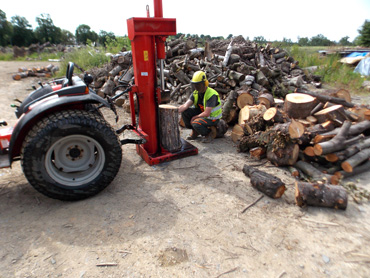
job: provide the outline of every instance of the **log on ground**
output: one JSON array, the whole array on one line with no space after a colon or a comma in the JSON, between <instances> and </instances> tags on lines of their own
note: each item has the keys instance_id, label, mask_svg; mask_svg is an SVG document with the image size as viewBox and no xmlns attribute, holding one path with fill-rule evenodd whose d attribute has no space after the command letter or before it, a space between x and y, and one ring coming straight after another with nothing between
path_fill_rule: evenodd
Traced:
<instances>
[{"instance_id":1,"label":"log on ground","mask_svg":"<svg viewBox=\"0 0 370 278\"><path fill-rule=\"evenodd\" d=\"M345 210L347 206L348 200L348 196L346 190L341 186L327 184L313 183L301 182L295 181L295 198L296 204L300 207L307 206L313 206L333 208L337 208Z\"/></svg>"},{"instance_id":2,"label":"log on ground","mask_svg":"<svg viewBox=\"0 0 370 278\"><path fill-rule=\"evenodd\" d=\"M277 177L267 173L259 170L253 167L246 165L244 165L243 170L244 174L249 177L251 182L252 186L261 192L262 192L268 196L275 199L280 198L284 193L286 189L285 184Z\"/></svg>"}]
</instances>

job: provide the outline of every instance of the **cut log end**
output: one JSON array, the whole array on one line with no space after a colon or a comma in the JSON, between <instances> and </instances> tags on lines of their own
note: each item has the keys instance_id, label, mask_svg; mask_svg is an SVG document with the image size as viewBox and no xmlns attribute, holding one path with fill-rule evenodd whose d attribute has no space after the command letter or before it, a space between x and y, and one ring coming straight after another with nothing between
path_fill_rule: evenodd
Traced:
<instances>
[{"instance_id":1,"label":"cut log end","mask_svg":"<svg viewBox=\"0 0 370 278\"><path fill-rule=\"evenodd\" d=\"M313 183L301 182L295 181L295 200L296 204L300 207L306 206L306 205L310 206L327 207L332 208L341 209L345 210L347 206L348 200L347 193L345 189L341 186L327 184Z\"/></svg>"}]
</instances>

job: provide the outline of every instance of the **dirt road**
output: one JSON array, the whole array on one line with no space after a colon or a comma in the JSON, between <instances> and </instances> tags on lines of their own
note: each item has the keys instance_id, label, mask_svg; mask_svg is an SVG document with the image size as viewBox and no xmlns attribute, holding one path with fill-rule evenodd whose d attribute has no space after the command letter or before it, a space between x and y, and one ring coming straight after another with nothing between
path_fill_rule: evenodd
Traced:
<instances>
[{"instance_id":1,"label":"dirt road","mask_svg":"<svg viewBox=\"0 0 370 278\"><path fill-rule=\"evenodd\" d=\"M148 166L137 154L133 145L123 145L123 161L119 174L108 188L93 198L77 202L64 202L44 197L32 188L24 177L19 162L15 162L12 169L0 169L0 277L233 277L370 277L370 203L357 204L350 200L346 211L310 207L302 209L295 205L293 180L284 169L274 167L269 163L264 164L260 169L280 177L287 184L287 191L280 200L264 197L244 213L240 212L262 194L252 188L248 179L241 170L244 164L257 165L262 162L251 160L245 155L238 153L227 132L226 137L207 144L194 141L199 150L198 155L155 166ZM15 123L14 111L9 105L14 97L23 98L32 84L37 84L38 79L28 78L17 81L12 81L11 74L27 62L0 62L0 102L1 116L11 124ZM356 177L357 184L370 190L369 174ZM128 121L127 115L120 110L121 122ZM29 66L47 64L39 62L28 62ZM189 130L182 130L182 137L188 136ZM108 118L113 119L109 111L104 111Z\"/></svg>"}]
</instances>

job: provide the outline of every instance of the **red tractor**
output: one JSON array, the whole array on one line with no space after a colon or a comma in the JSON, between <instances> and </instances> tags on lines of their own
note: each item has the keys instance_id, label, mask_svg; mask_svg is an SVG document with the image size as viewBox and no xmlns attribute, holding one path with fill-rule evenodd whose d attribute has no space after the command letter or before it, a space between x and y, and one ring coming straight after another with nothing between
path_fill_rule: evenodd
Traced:
<instances>
[{"instance_id":1,"label":"red tractor","mask_svg":"<svg viewBox=\"0 0 370 278\"><path fill-rule=\"evenodd\" d=\"M127 87L123 92L112 98L103 99L88 87L93 78L86 74L83 79L73 75L74 64L70 62L67 68L66 77L40 87L30 94L16 110L16 115L19 119L14 129L5 127L0 129L0 168L10 167L13 161L20 160L25 175L31 185L40 192L50 197L63 200L79 200L96 194L109 185L119 171L122 155L121 144L134 143L138 154L150 165L197 154L198 149L181 138L181 148L174 151L168 151L161 143L160 126L167 124L159 121L159 104L163 103L165 92L164 81L165 42L168 35L176 35L176 19L163 18L162 0L154 0L154 17L149 17L149 10L147 6L147 17L127 19L128 35L131 41L135 84ZM131 125L125 125L115 131L99 111L99 107L109 107L117 115L113 100L125 93L129 94L131 110ZM119 134L128 128L138 135L140 139L131 139L119 140ZM134 95L138 104L135 110ZM179 132L178 128L167 134ZM159 66L159 75L156 73ZM5 121L0 124L6 125Z\"/></svg>"},{"instance_id":2,"label":"red tractor","mask_svg":"<svg viewBox=\"0 0 370 278\"><path fill-rule=\"evenodd\" d=\"M85 75L84 81L77 76L73 76L74 64L70 62L67 69L66 77L44 85L40 83L40 87L31 93L17 108L15 114L19 120L14 128L0 128L0 168L9 167L13 161L20 160L25 175L30 184L41 193L53 198L67 200L79 200L93 195L104 189L114 178L120 167L122 154L121 145L115 131L105 120L97 107L102 106L110 107L115 111L112 103L100 97L87 86L92 80L91 76Z\"/></svg>"}]
</instances>

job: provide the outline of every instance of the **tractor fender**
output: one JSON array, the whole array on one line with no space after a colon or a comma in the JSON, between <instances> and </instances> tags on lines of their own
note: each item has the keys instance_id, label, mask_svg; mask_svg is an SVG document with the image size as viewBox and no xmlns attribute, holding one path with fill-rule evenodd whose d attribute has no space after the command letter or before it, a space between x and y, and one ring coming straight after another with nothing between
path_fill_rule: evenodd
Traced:
<instances>
[{"instance_id":1,"label":"tractor fender","mask_svg":"<svg viewBox=\"0 0 370 278\"><path fill-rule=\"evenodd\" d=\"M59 96L52 96L36 103L32 106L30 108L26 113L22 114L14 128L12 133L9 145L9 161L11 165L15 157L19 157L22 145L25 138L28 133L37 122L49 114L53 113L57 111L74 109L77 110L85 110L85 104L101 104L105 106L110 108L109 103L101 97L93 93L88 94L57 97Z\"/></svg>"}]
</instances>

